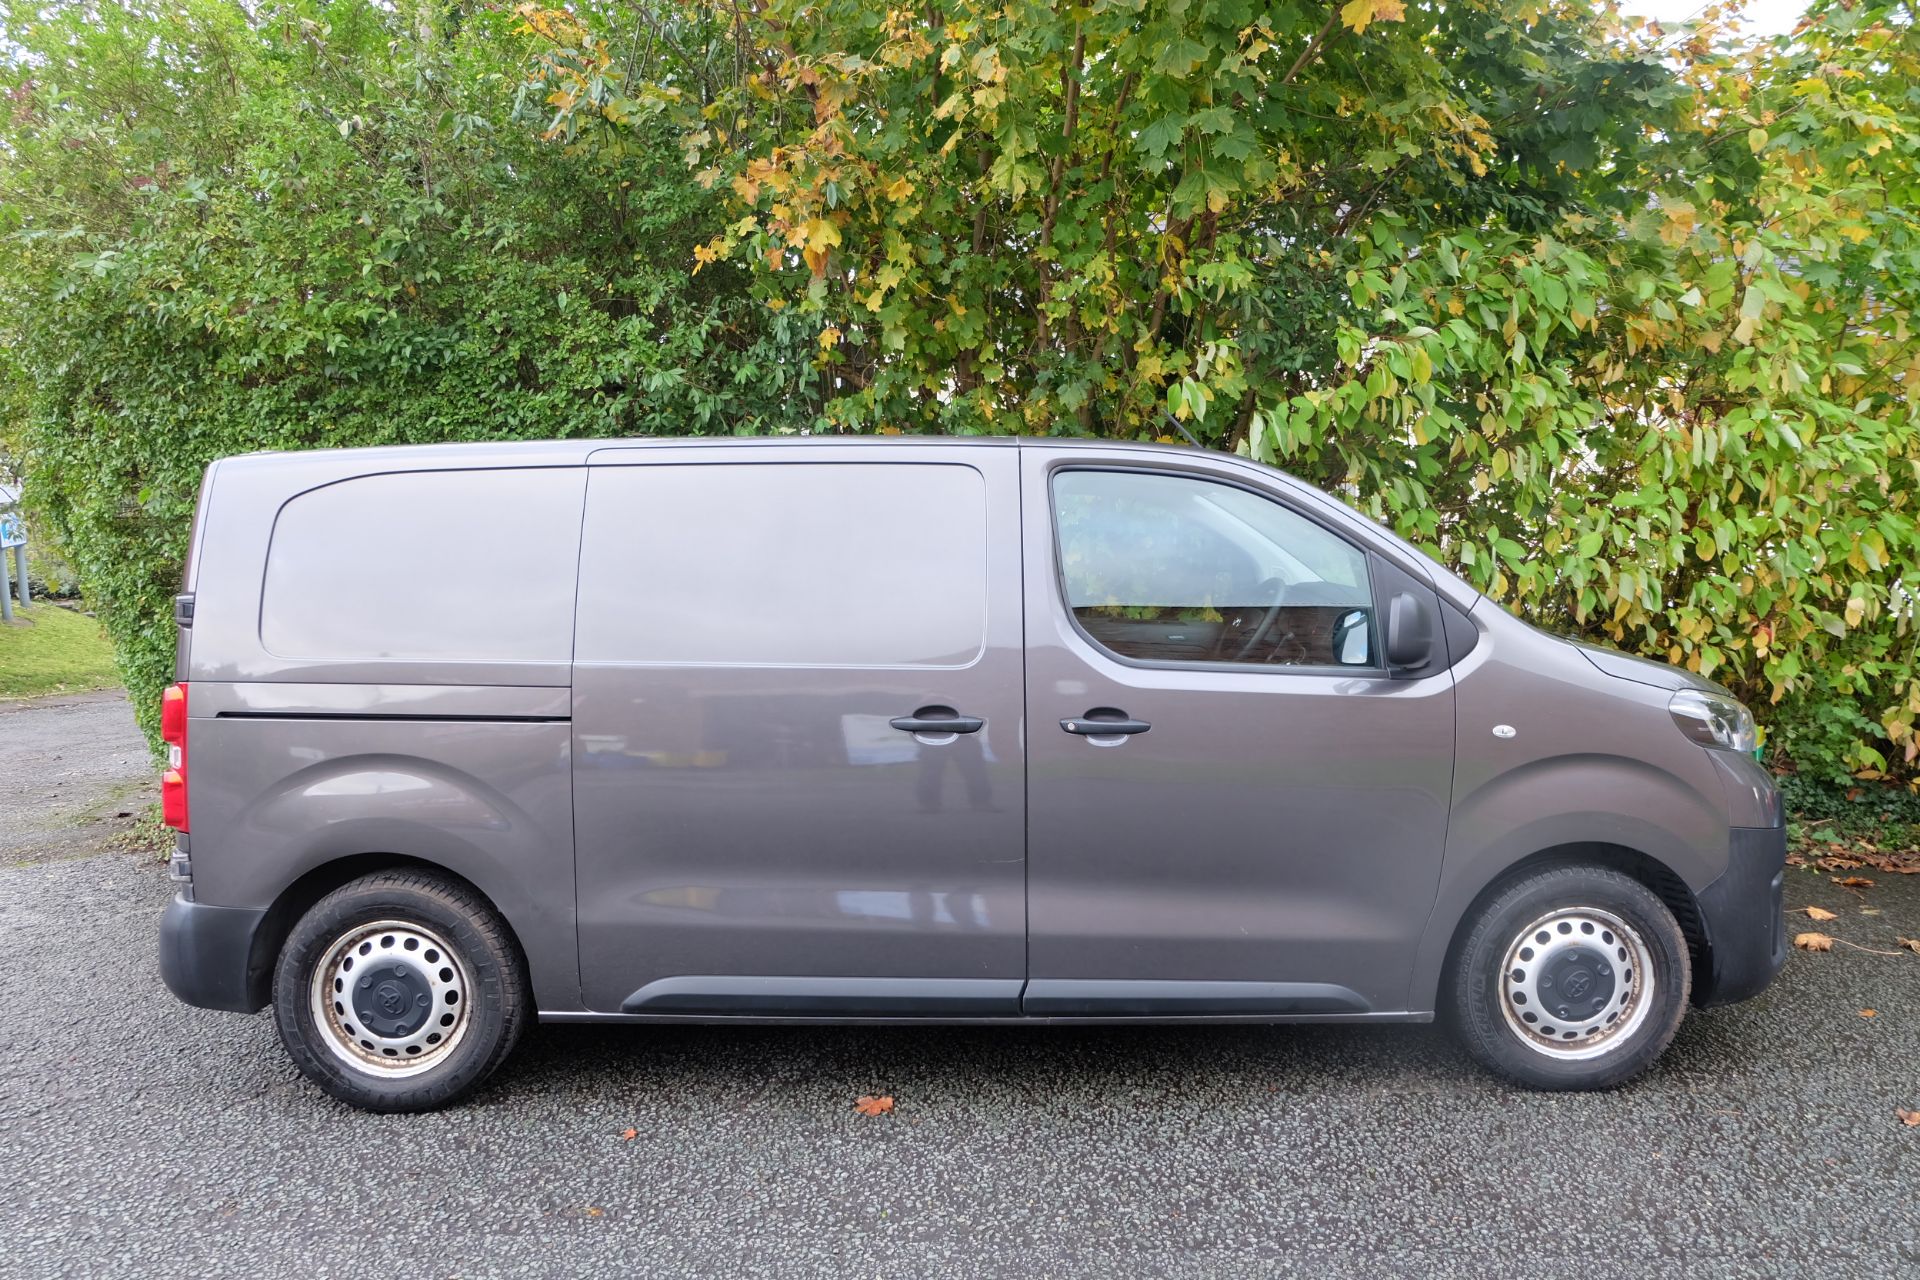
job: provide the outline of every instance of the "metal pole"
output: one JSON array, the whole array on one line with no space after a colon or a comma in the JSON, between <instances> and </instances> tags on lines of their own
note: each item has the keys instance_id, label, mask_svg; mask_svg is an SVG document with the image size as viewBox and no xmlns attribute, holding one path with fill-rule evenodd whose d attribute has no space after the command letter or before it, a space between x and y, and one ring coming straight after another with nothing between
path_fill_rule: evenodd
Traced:
<instances>
[{"instance_id":1,"label":"metal pole","mask_svg":"<svg viewBox=\"0 0 1920 1280\"><path fill-rule=\"evenodd\" d=\"M18 580L19 598L20 604L24 607L32 605L26 560L25 542L14 548L15 566Z\"/></svg>"},{"instance_id":2,"label":"metal pole","mask_svg":"<svg viewBox=\"0 0 1920 1280\"><path fill-rule=\"evenodd\" d=\"M0 623L9 623L13 622L12 589L9 581L5 554L0 552Z\"/></svg>"}]
</instances>

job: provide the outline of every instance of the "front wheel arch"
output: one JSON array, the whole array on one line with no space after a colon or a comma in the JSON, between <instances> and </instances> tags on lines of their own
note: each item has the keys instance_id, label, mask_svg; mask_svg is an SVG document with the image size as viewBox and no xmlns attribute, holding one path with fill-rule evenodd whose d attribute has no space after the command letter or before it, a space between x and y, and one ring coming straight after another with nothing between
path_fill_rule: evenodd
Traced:
<instances>
[{"instance_id":1,"label":"front wheel arch","mask_svg":"<svg viewBox=\"0 0 1920 1280\"><path fill-rule=\"evenodd\" d=\"M1539 864L1518 878L1508 878L1468 916L1439 1001L1456 1040L1481 1066L1525 1088L1558 1091L1608 1089L1636 1078L1662 1056L1686 1016L1694 971L1679 923L1654 890L1616 867L1576 861Z\"/></svg>"},{"instance_id":2,"label":"front wheel arch","mask_svg":"<svg viewBox=\"0 0 1920 1280\"><path fill-rule=\"evenodd\" d=\"M1540 871L1560 866L1596 866L1621 872L1655 893L1673 914L1686 940L1692 972L1696 975L1712 975L1712 946L1696 896L1683 880L1661 861L1628 846L1604 842L1573 842L1541 849L1502 870L1488 881L1454 922L1435 994L1451 990L1462 943L1488 904L1514 883ZM1696 980L1694 987L1696 1001L1708 984ZM1433 1007L1444 1017L1446 1001L1437 999Z\"/></svg>"}]
</instances>

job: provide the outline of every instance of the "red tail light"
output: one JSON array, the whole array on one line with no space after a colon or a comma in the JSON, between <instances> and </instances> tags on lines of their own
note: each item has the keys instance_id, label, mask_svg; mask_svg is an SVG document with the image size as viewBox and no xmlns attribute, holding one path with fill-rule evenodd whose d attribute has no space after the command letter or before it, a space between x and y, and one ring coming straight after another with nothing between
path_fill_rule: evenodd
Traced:
<instances>
[{"instance_id":1,"label":"red tail light","mask_svg":"<svg viewBox=\"0 0 1920 1280\"><path fill-rule=\"evenodd\" d=\"M188 830L187 735L188 686L184 683L176 683L165 690L162 696L161 721L162 738L168 747L168 766L162 776L162 818L165 825L184 832Z\"/></svg>"}]
</instances>

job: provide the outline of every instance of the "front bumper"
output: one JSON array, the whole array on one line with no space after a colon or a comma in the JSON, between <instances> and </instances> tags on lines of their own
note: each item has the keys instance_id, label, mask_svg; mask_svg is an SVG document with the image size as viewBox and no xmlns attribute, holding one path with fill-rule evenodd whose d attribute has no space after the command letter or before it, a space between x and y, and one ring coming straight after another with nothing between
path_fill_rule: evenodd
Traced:
<instances>
[{"instance_id":1,"label":"front bumper","mask_svg":"<svg viewBox=\"0 0 1920 1280\"><path fill-rule=\"evenodd\" d=\"M182 892L167 906L161 923L159 943L160 974L168 988L181 1000L197 1007L252 1014L268 1003L270 964L256 945L267 911L209 905L192 901Z\"/></svg>"},{"instance_id":2,"label":"front bumper","mask_svg":"<svg viewBox=\"0 0 1920 1280\"><path fill-rule=\"evenodd\" d=\"M1697 893L1697 899L1711 962L1709 974L1695 976L1694 1004L1704 1007L1746 1000L1762 991L1786 963L1787 945L1782 897L1787 839L1785 826L1732 828L1729 867L1720 877Z\"/></svg>"}]
</instances>

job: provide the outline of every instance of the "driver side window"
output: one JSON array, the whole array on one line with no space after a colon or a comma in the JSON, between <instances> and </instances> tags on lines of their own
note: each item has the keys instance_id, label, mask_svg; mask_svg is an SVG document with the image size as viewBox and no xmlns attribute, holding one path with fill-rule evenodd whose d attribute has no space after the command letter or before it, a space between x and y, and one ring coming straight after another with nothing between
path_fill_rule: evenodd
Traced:
<instances>
[{"instance_id":1,"label":"driver side window","mask_svg":"<svg viewBox=\"0 0 1920 1280\"><path fill-rule=\"evenodd\" d=\"M1231 485L1196 478L1146 472L1071 470L1056 473L1052 483L1058 553L1067 605L1086 634L1097 644L1124 659L1281 666L1364 667L1376 665L1372 601L1364 552L1270 499Z\"/></svg>"}]
</instances>

